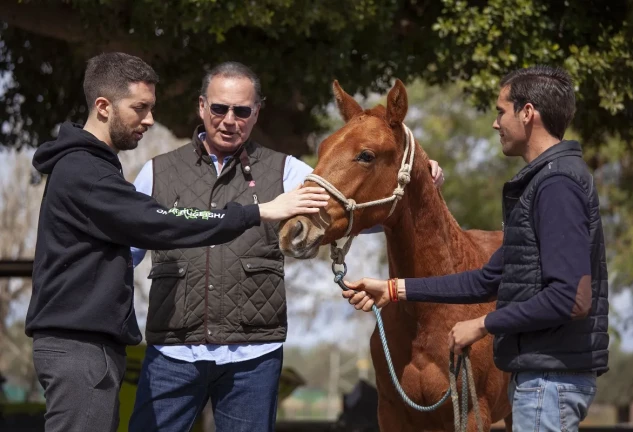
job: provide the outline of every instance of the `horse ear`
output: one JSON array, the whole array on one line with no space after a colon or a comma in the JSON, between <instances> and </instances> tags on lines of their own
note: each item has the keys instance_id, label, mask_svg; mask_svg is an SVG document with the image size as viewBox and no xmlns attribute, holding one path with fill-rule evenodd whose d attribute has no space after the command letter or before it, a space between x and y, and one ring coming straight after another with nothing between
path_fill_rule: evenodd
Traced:
<instances>
[{"instance_id":1,"label":"horse ear","mask_svg":"<svg viewBox=\"0 0 633 432\"><path fill-rule=\"evenodd\" d=\"M356 102L354 98L345 92L339 84L336 79L333 84L333 92L335 99L337 105L340 113L343 119L346 123L354 116L359 113L363 111L362 107Z\"/></svg>"},{"instance_id":2,"label":"horse ear","mask_svg":"<svg viewBox=\"0 0 633 432\"><path fill-rule=\"evenodd\" d=\"M392 128L400 124L402 124L407 113L408 107L408 98L404 84L398 79L396 79L394 86L387 95L387 121Z\"/></svg>"}]
</instances>

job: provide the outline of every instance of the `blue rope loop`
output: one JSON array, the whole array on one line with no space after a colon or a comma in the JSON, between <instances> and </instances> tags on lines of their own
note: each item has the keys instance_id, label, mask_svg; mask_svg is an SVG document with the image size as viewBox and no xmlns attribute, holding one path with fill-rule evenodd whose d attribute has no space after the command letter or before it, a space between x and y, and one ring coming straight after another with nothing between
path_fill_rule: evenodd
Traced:
<instances>
[{"instance_id":1,"label":"blue rope loop","mask_svg":"<svg viewBox=\"0 0 633 432\"><path fill-rule=\"evenodd\" d=\"M407 396L398 379L395 370L388 345L380 310L373 304L372 309L376 317L378 329L389 371L394 386L407 405L416 410L424 412L429 412L437 409L447 400L451 393L450 387L438 402L429 406L418 405ZM347 272L347 266L345 262L341 263L344 267L342 271L336 270L336 263L332 262L332 270L335 276L334 281L345 291L350 290L344 284L343 279ZM461 367L462 360L462 356L458 356L457 367L451 370L456 370L457 375ZM450 363L452 368L454 365L453 355L451 353Z\"/></svg>"},{"instance_id":2,"label":"blue rope loop","mask_svg":"<svg viewBox=\"0 0 633 432\"><path fill-rule=\"evenodd\" d=\"M334 278L334 282L337 283L342 290L346 291L350 289L344 284L343 279L347 272L347 265L344 261L341 265L343 266L343 270L341 271L336 269L336 264L334 261L332 264L332 272L333 272L335 276Z\"/></svg>"}]
</instances>

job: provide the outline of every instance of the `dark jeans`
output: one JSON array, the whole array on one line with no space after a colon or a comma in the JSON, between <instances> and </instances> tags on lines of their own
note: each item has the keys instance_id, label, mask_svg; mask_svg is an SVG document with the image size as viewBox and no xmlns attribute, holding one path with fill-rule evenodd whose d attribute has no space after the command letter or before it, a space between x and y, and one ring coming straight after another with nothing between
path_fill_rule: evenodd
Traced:
<instances>
[{"instance_id":1,"label":"dark jeans","mask_svg":"<svg viewBox=\"0 0 633 432\"><path fill-rule=\"evenodd\" d=\"M54 336L42 336L33 340L33 360L38 379L45 392L46 403L45 432L83 432L87 431L104 432L116 432L119 421L119 393L126 365L125 348Z\"/></svg>"},{"instance_id":2,"label":"dark jeans","mask_svg":"<svg viewBox=\"0 0 633 432\"><path fill-rule=\"evenodd\" d=\"M147 350L140 376L134 409L129 426L129 432L148 432L157 431L182 432L191 430L195 420L210 398L212 403L215 423L217 432L273 432L275 427L277 406L278 386L283 356L282 348L255 359L241 362L218 365L214 362L202 361L191 363L173 359L162 354L151 345Z\"/></svg>"}]
</instances>

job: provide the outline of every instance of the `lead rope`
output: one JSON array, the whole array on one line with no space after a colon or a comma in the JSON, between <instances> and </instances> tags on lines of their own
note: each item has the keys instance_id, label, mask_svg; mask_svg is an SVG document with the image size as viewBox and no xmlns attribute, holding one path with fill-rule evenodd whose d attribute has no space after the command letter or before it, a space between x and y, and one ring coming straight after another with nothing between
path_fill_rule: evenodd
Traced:
<instances>
[{"instance_id":1,"label":"lead rope","mask_svg":"<svg viewBox=\"0 0 633 432\"><path fill-rule=\"evenodd\" d=\"M455 432L465 432L468 424L468 398L469 388L477 424L477 431L483 432L483 428L474 379L469 353L469 348L465 349L462 355L458 356L456 366L453 351L449 357L449 387L439 401L432 405L428 406L419 405L409 398L399 382L392 360L380 311L374 304L371 308L375 315L380 338L393 385L405 403L415 410L423 412L431 412L438 408L451 396L453 407ZM337 263L332 262L332 270L335 275L334 281L345 291L349 290L342 281L347 271L347 264L343 261L343 270L336 270ZM461 369L462 375L462 387L461 414L460 407L459 394L457 390L457 378Z\"/></svg>"},{"instance_id":2,"label":"lead rope","mask_svg":"<svg viewBox=\"0 0 633 432\"><path fill-rule=\"evenodd\" d=\"M476 391L470 356L470 348L466 348L461 356L458 357L458 364L456 369L454 366L454 353L450 352L449 363L449 380L451 397L453 406L454 422L454 428L455 432L466 432L468 423L468 396L470 391L471 400L475 416L478 431L483 432L483 426ZM457 378L459 374L459 363L463 361L464 365L462 369L462 377L461 414L460 411L459 396L457 390Z\"/></svg>"}]
</instances>

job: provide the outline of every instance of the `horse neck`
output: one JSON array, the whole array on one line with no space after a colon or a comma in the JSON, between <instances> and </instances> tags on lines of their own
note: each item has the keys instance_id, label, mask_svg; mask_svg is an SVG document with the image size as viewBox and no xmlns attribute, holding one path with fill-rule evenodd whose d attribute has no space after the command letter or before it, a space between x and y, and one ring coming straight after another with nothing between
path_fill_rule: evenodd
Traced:
<instances>
[{"instance_id":1,"label":"horse neck","mask_svg":"<svg viewBox=\"0 0 633 432\"><path fill-rule=\"evenodd\" d=\"M411 182L406 186L404 196L397 209L391 224L385 225L391 277L424 277L454 273L463 258L462 254L466 240L463 231L449 211L444 200L432 180L428 167L428 157L418 146L411 174Z\"/></svg>"}]
</instances>

